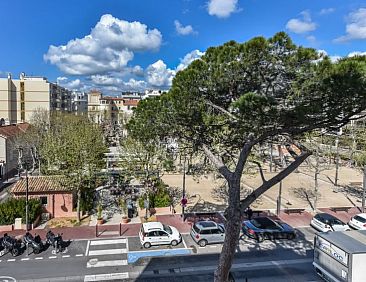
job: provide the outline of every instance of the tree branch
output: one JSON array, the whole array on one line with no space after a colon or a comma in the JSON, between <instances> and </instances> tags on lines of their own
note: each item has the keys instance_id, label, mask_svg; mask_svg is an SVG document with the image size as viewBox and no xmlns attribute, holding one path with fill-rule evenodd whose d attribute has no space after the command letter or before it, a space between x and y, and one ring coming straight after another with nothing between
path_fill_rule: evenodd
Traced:
<instances>
[{"instance_id":1,"label":"tree branch","mask_svg":"<svg viewBox=\"0 0 366 282\"><path fill-rule=\"evenodd\" d=\"M220 111L228 116L234 120L236 120L237 122L238 118L237 117L228 111L221 107L215 104L210 101L206 101L206 104Z\"/></svg>"},{"instance_id":2,"label":"tree branch","mask_svg":"<svg viewBox=\"0 0 366 282\"><path fill-rule=\"evenodd\" d=\"M240 154L236 165L235 172L237 175L241 176L246 162L249 155L253 146L258 142L260 141L252 136L250 136L249 139L250 140L246 142L240 152Z\"/></svg>"},{"instance_id":3,"label":"tree branch","mask_svg":"<svg viewBox=\"0 0 366 282\"><path fill-rule=\"evenodd\" d=\"M221 174L226 178L224 179L229 179L232 173L231 172L223 162L221 158L217 156L215 156L211 150L205 145L202 145L202 147L204 151L207 156L216 167Z\"/></svg>"},{"instance_id":4,"label":"tree branch","mask_svg":"<svg viewBox=\"0 0 366 282\"><path fill-rule=\"evenodd\" d=\"M253 161L253 163L257 164L258 168L259 166L259 170L261 177L261 178L263 182L263 183L267 182L264 176L263 170L260 163L256 161Z\"/></svg>"},{"instance_id":5,"label":"tree branch","mask_svg":"<svg viewBox=\"0 0 366 282\"><path fill-rule=\"evenodd\" d=\"M281 181L290 174L303 162L311 155L311 152L306 151L306 152L301 153L292 163L283 170L269 180L265 182L251 193L251 194L244 199L240 201L240 206L241 210L244 210L251 204L260 196L272 187Z\"/></svg>"}]
</instances>

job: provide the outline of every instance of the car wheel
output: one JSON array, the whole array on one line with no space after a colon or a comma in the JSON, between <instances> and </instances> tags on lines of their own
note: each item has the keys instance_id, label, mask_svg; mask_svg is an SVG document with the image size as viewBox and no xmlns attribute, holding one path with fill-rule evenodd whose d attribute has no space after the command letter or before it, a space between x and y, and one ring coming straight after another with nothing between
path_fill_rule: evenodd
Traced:
<instances>
[{"instance_id":1,"label":"car wheel","mask_svg":"<svg viewBox=\"0 0 366 282\"><path fill-rule=\"evenodd\" d=\"M264 237L263 234L257 234L256 239L258 243L259 241L259 243L264 241Z\"/></svg>"},{"instance_id":2,"label":"car wheel","mask_svg":"<svg viewBox=\"0 0 366 282\"><path fill-rule=\"evenodd\" d=\"M151 247L151 243L147 242L146 242L143 244L144 248L150 248Z\"/></svg>"},{"instance_id":3,"label":"car wheel","mask_svg":"<svg viewBox=\"0 0 366 282\"><path fill-rule=\"evenodd\" d=\"M172 242L171 240L171 245L173 246L177 246L178 245L178 241L177 240L173 240Z\"/></svg>"},{"instance_id":4,"label":"car wheel","mask_svg":"<svg viewBox=\"0 0 366 282\"><path fill-rule=\"evenodd\" d=\"M33 249L33 253L35 254L39 254L40 252L40 250L36 248L37 249Z\"/></svg>"},{"instance_id":5,"label":"car wheel","mask_svg":"<svg viewBox=\"0 0 366 282\"><path fill-rule=\"evenodd\" d=\"M198 243L200 247L205 247L207 244L208 243L207 240L200 240Z\"/></svg>"}]
</instances>

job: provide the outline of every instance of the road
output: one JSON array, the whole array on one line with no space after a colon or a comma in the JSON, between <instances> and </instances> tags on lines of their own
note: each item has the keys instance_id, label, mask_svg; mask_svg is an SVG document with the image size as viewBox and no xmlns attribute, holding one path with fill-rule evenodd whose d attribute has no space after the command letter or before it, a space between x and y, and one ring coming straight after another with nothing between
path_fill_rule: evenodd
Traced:
<instances>
[{"instance_id":1,"label":"road","mask_svg":"<svg viewBox=\"0 0 366 282\"><path fill-rule=\"evenodd\" d=\"M133 281L189 281L193 279L197 281L212 281L213 275L221 249L221 245L209 245L203 248L197 246L188 234L183 234L183 242L176 247L166 246L153 247L147 250L142 249L137 237L72 241L64 252L55 254L51 248L37 255L24 253L18 257L14 258L7 254L0 258L0 282L5 281L31 282L36 281ZM242 238L236 251L232 272L237 281L262 281L319 281L312 267L312 243L314 231L309 228L298 229L298 237L293 241L284 240L268 241L257 243L253 240ZM16 280L2 279L1 275L12 277ZM161 257L146 257L146 255L164 255ZM133 263L139 256L145 256ZM171 256L166 256L169 252Z\"/></svg>"}]
</instances>

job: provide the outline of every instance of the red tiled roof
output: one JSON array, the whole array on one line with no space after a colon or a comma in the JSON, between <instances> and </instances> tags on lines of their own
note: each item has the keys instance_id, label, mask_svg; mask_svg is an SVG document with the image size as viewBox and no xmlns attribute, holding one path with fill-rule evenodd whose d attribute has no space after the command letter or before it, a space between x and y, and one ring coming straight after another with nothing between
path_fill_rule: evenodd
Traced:
<instances>
[{"instance_id":1,"label":"red tiled roof","mask_svg":"<svg viewBox=\"0 0 366 282\"><path fill-rule=\"evenodd\" d=\"M19 123L21 124L8 125L4 126L0 126L0 136L2 136L6 138L13 137L20 133L24 132L28 129L29 125L28 123Z\"/></svg>"},{"instance_id":2,"label":"red tiled roof","mask_svg":"<svg viewBox=\"0 0 366 282\"><path fill-rule=\"evenodd\" d=\"M28 176L28 190L30 193L35 192L64 192L71 190L63 184L64 181L62 176ZM17 182L11 189L11 193L16 194L25 194L26 190L26 180L27 179L23 178Z\"/></svg>"},{"instance_id":3,"label":"red tiled roof","mask_svg":"<svg viewBox=\"0 0 366 282\"><path fill-rule=\"evenodd\" d=\"M137 106L139 102L139 100L124 100L124 105L129 106L127 105L132 106Z\"/></svg>"}]
</instances>

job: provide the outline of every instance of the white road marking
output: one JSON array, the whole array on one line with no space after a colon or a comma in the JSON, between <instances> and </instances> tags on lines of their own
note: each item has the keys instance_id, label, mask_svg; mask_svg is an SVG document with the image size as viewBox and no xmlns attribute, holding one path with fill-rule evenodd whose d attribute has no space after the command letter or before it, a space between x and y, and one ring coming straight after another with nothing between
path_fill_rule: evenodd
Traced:
<instances>
[{"instance_id":1,"label":"white road marking","mask_svg":"<svg viewBox=\"0 0 366 282\"><path fill-rule=\"evenodd\" d=\"M30 260L30 258L22 258L21 261L25 261Z\"/></svg>"},{"instance_id":2,"label":"white road marking","mask_svg":"<svg viewBox=\"0 0 366 282\"><path fill-rule=\"evenodd\" d=\"M42 257L36 257L35 260L42 260L44 258Z\"/></svg>"},{"instance_id":3,"label":"white road marking","mask_svg":"<svg viewBox=\"0 0 366 282\"><path fill-rule=\"evenodd\" d=\"M127 261L128 260L111 260L109 261L97 261L96 263L92 263L88 262L87 264L87 268L105 267L108 266L123 266L128 264Z\"/></svg>"},{"instance_id":4,"label":"white road marking","mask_svg":"<svg viewBox=\"0 0 366 282\"><path fill-rule=\"evenodd\" d=\"M49 259L53 259L58 257L57 256L50 256Z\"/></svg>"},{"instance_id":5,"label":"white road marking","mask_svg":"<svg viewBox=\"0 0 366 282\"><path fill-rule=\"evenodd\" d=\"M90 245L90 240L88 240L87 246L85 254L86 257L88 254L89 249Z\"/></svg>"},{"instance_id":6,"label":"white road marking","mask_svg":"<svg viewBox=\"0 0 366 282\"><path fill-rule=\"evenodd\" d=\"M128 252L127 251L126 249L107 249L103 250L97 250L89 251L89 256L106 255L120 254L124 254Z\"/></svg>"},{"instance_id":7,"label":"white road marking","mask_svg":"<svg viewBox=\"0 0 366 282\"><path fill-rule=\"evenodd\" d=\"M187 246L182 236L182 241L185 248L186 250L187 248Z\"/></svg>"},{"instance_id":8,"label":"white road marking","mask_svg":"<svg viewBox=\"0 0 366 282\"><path fill-rule=\"evenodd\" d=\"M84 282L98 281L117 280L127 279L129 278L129 274L126 272L124 273L112 273L104 274L90 275L86 275L84 278Z\"/></svg>"},{"instance_id":9,"label":"white road marking","mask_svg":"<svg viewBox=\"0 0 366 282\"><path fill-rule=\"evenodd\" d=\"M90 242L90 245L100 245L117 244L121 243L125 244L127 240L125 239L127 238L120 238L122 239L102 240L95 240Z\"/></svg>"},{"instance_id":10,"label":"white road marking","mask_svg":"<svg viewBox=\"0 0 366 282\"><path fill-rule=\"evenodd\" d=\"M82 257L84 255L82 254L77 254L74 256L78 257Z\"/></svg>"},{"instance_id":11,"label":"white road marking","mask_svg":"<svg viewBox=\"0 0 366 282\"><path fill-rule=\"evenodd\" d=\"M66 258L70 257L70 255L63 255L62 258Z\"/></svg>"},{"instance_id":12,"label":"white road marking","mask_svg":"<svg viewBox=\"0 0 366 282\"><path fill-rule=\"evenodd\" d=\"M16 260L14 259L9 259L6 261L10 262L14 262Z\"/></svg>"}]
</instances>

